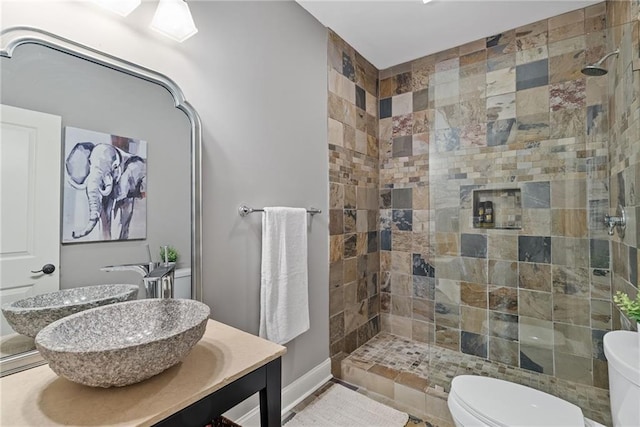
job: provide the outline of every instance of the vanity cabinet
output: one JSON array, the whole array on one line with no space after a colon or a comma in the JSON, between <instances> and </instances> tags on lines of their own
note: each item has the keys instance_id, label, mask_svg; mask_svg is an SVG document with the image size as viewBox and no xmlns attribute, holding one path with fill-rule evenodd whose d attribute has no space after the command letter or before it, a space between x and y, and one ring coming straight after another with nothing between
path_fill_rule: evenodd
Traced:
<instances>
[{"instance_id":1,"label":"vanity cabinet","mask_svg":"<svg viewBox=\"0 0 640 427\"><path fill-rule=\"evenodd\" d=\"M120 388L94 388L76 384L58 376L46 365L23 371L0 379L1 404L0 425L67 426L204 426L216 417L257 392L260 392L261 426L280 426L281 408L281 358L287 348L210 319L203 338L182 362L162 373L143 382Z\"/></svg>"}]
</instances>

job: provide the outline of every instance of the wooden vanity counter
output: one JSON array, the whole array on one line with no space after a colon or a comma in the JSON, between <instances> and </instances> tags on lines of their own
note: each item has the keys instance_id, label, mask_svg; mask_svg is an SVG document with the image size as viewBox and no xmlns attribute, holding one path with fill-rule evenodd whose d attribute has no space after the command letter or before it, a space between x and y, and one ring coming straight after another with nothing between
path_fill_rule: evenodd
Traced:
<instances>
[{"instance_id":1,"label":"wooden vanity counter","mask_svg":"<svg viewBox=\"0 0 640 427\"><path fill-rule=\"evenodd\" d=\"M215 321L209 319L204 336L181 363L158 375L140 383L120 388L101 389L76 384L58 376L46 365L26 370L0 379L0 426L102 426L106 425L127 426L145 426L157 424L172 425L202 425L198 418L207 417L214 413L220 414L260 390L262 425L280 425L281 359L287 348Z\"/></svg>"}]
</instances>

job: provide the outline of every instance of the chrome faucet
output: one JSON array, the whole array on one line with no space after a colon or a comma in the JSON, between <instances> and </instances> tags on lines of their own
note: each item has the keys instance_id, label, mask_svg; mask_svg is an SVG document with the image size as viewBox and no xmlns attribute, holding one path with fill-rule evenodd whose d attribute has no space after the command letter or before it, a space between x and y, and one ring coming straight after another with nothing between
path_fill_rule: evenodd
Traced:
<instances>
[{"instance_id":1,"label":"chrome faucet","mask_svg":"<svg viewBox=\"0 0 640 427\"><path fill-rule=\"evenodd\" d=\"M626 226L626 214L624 209L622 206L618 206L616 216L606 215L605 214L604 223L608 230L608 234L613 237L614 231L617 227L618 234L622 239L624 237L624 233Z\"/></svg>"},{"instance_id":2,"label":"chrome faucet","mask_svg":"<svg viewBox=\"0 0 640 427\"><path fill-rule=\"evenodd\" d=\"M109 272L118 271L133 271L140 274L143 278L147 276L149 272L156 268L158 263L150 262L145 264L126 264L109 266L105 266L100 268L101 271Z\"/></svg>"},{"instance_id":3,"label":"chrome faucet","mask_svg":"<svg viewBox=\"0 0 640 427\"><path fill-rule=\"evenodd\" d=\"M175 263L168 263L168 262L160 265L147 274L143 279L147 298L174 298L174 283Z\"/></svg>"},{"instance_id":4,"label":"chrome faucet","mask_svg":"<svg viewBox=\"0 0 640 427\"><path fill-rule=\"evenodd\" d=\"M173 288L175 267L175 263L164 262L160 263L149 262L144 264L129 264L109 266L102 267L100 270L105 272L120 271L134 271L142 276L144 284L146 298L173 298L174 293Z\"/></svg>"}]
</instances>

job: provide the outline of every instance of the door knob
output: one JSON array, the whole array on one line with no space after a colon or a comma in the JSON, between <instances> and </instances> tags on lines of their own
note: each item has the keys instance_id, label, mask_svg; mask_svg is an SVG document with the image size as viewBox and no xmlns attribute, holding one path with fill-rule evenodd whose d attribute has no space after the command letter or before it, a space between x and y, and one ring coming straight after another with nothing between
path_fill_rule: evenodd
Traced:
<instances>
[{"instance_id":1,"label":"door knob","mask_svg":"<svg viewBox=\"0 0 640 427\"><path fill-rule=\"evenodd\" d=\"M35 271L31 271L31 273L39 273L50 274L54 272L55 270L55 266L52 264L45 264L42 268L41 270Z\"/></svg>"}]
</instances>

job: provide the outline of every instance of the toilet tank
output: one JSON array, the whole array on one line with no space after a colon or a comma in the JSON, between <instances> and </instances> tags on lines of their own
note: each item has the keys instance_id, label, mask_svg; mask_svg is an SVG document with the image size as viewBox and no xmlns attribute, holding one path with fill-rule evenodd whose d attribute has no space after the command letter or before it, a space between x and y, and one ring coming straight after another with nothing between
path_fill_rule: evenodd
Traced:
<instances>
[{"instance_id":1,"label":"toilet tank","mask_svg":"<svg viewBox=\"0 0 640 427\"><path fill-rule=\"evenodd\" d=\"M608 363L611 410L613 426L617 427L638 425L640 417L640 333L628 331L613 331L606 334L604 338L604 350Z\"/></svg>"},{"instance_id":2,"label":"toilet tank","mask_svg":"<svg viewBox=\"0 0 640 427\"><path fill-rule=\"evenodd\" d=\"M192 299L191 289L192 291L191 282L191 268L180 268L175 270L174 279L174 298Z\"/></svg>"}]
</instances>

